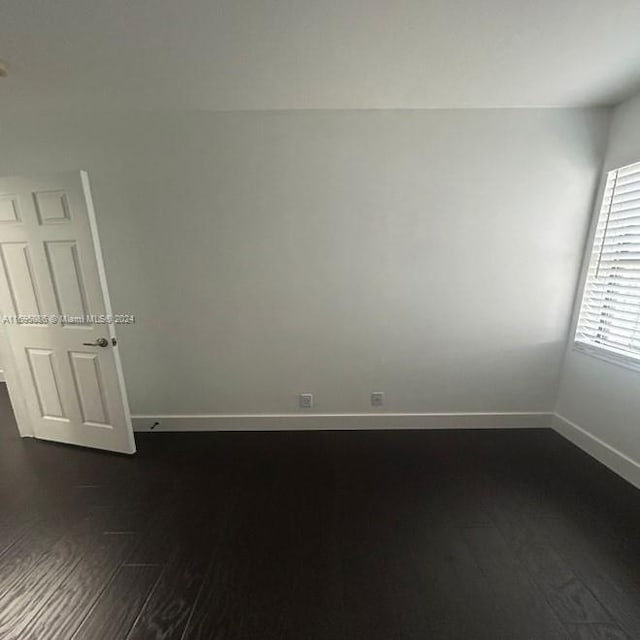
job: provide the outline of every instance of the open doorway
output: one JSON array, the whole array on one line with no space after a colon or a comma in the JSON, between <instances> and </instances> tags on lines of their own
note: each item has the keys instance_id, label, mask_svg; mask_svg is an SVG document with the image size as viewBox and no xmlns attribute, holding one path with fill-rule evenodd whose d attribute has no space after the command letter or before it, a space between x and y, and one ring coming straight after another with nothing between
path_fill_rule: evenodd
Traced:
<instances>
[{"instance_id":1,"label":"open doorway","mask_svg":"<svg viewBox=\"0 0 640 640\"><path fill-rule=\"evenodd\" d=\"M19 439L20 435L8 391L3 378L0 382L0 446L10 441Z\"/></svg>"}]
</instances>

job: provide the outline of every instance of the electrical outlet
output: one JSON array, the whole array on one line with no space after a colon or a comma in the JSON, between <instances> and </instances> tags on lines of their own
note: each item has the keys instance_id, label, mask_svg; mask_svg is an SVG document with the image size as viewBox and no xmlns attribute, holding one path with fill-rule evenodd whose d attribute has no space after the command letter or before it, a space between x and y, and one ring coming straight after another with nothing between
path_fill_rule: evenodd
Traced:
<instances>
[{"instance_id":1,"label":"electrical outlet","mask_svg":"<svg viewBox=\"0 0 640 640\"><path fill-rule=\"evenodd\" d=\"M384 393L382 392L373 392L371 395L371 406L376 407L382 407L384 403Z\"/></svg>"},{"instance_id":2,"label":"electrical outlet","mask_svg":"<svg viewBox=\"0 0 640 640\"><path fill-rule=\"evenodd\" d=\"M314 398L312 393L301 393L299 396L299 408L304 409L313 408L314 404Z\"/></svg>"}]
</instances>

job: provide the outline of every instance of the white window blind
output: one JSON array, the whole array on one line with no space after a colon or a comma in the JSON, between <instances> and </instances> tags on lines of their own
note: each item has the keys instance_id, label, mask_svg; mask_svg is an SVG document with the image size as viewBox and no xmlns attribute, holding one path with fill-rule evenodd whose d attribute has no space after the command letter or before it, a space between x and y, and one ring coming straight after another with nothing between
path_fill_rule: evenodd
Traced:
<instances>
[{"instance_id":1,"label":"white window blind","mask_svg":"<svg viewBox=\"0 0 640 640\"><path fill-rule=\"evenodd\" d=\"M602 204L596 229L575 339L576 343L608 352L612 355L640 362L640 162L608 173Z\"/></svg>"}]
</instances>

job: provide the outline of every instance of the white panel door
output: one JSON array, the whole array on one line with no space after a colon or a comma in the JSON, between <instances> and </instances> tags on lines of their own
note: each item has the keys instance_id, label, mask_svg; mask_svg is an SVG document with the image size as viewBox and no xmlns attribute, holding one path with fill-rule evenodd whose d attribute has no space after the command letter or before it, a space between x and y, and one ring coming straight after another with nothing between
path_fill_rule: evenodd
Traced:
<instances>
[{"instance_id":1,"label":"white panel door","mask_svg":"<svg viewBox=\"0 0 640 640\"><path fill-rule=\"evenodd\" d=\"M23 411L24 431L30 430L36 438L128 453L136 452L114 324L90 322L95 316L107 319L112 315L87 175L83 171L35 178L0 178L0 307L4 316L3 327L11 357L4 369L14 368L7 380L12 398L19 396ZM87 317L89 322L76 322Z\"/></svg>"}]
</instances>

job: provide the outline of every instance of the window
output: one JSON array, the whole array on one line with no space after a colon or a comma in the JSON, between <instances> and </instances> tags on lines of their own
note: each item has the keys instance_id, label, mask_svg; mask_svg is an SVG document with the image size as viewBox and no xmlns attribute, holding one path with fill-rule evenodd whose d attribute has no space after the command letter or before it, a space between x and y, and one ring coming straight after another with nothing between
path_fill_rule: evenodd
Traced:
<instances>
[{"instance_id":1,"label":"window","mask_svg":"<svg viewBox=\"0 0 640 640\"><path fill-rule=\"evenodd\" d=\"M591 255L575 339L577 345L600 351L619 359L640 364L640 162L608 173Z\"/></svg>"}]
</instances>

